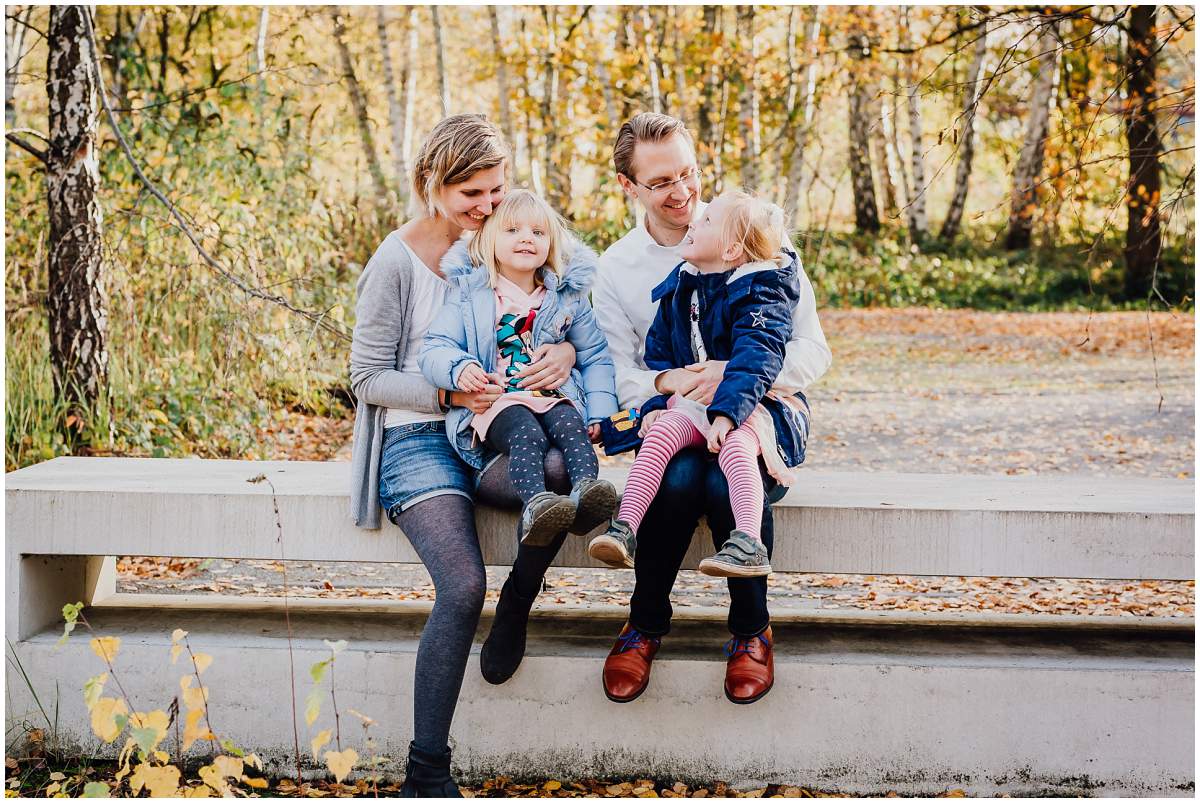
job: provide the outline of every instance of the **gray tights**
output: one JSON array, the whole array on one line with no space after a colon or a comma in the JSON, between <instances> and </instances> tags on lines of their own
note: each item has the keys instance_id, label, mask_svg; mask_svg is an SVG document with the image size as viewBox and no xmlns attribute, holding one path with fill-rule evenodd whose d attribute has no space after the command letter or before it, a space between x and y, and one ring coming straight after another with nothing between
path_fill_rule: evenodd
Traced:
<instances>
[{"instance_id":1,"label":"gray tights","mask_svg":"<svg viewBox=\"0 0 1200 803\"><path fill-rule=\"evenodd\" d=\"M451 723L485 594L486 576L475 525L473 502L454 493L429 498L397 514L392 521L403 530L431 576L435 589L435 603L421 635L416 661L414 685L414 742L420 749L436 753L446 750ZM545 547L519 547L511 575L518 595L530 600L538 593L544 573L562 545L564 535ZM507 457L501 457L482 474L477 497L487 504L505 508L520 507L521 501L511 483ZM570 484L560 451L551 449L545 461L547 487L561 493L569 492Z\"/></svg>"}]
</instances>

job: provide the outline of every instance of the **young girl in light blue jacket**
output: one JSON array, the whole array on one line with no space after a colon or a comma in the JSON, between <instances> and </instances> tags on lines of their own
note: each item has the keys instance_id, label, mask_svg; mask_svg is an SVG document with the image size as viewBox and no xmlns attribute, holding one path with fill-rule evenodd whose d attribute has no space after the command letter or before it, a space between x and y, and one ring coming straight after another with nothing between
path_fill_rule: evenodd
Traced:
<instances>
[{"instance_id":1,"label":"young girl in light blue jacket","mask_svg":"<svg viewBox=\"0 0 1200 803\"><path fill-rule=\"evenodd\" d=\"M545 201L525 189L509 193L468 245L456 244L442 261L443 273L451 285L445 303L427 333L419 360L422 372L436 387L474 393L493 383L502 387L504 394L485 413L475 414L465 408L453 408L447 417L447 434L465 462L481 470L494 453L509 454L512 481L524 504L520 527L521 542L538 547L549 543L566 531L584 535L609 520L617 502L613 485L597 478L599 464L591 444L599 438L599 422L617 412L614 368L605 339L595 321L587 295L595 273L596 254L569 234L567 226ZM563 385L554 390L524 390L517 375L540 346L568 340L576 349L576 367ZM562 451L573 488L569 498L546 490L543 465L546 451L553 445Z\"/></svg>"}]
</instances>

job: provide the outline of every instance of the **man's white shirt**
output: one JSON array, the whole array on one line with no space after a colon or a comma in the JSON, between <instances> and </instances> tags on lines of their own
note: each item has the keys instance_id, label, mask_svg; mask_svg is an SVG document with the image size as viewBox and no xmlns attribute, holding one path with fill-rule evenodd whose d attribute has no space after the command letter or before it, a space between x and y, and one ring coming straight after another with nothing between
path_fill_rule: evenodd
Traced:
<instances>
[{"instance_id":1,"label":"man's white shirt","mask_svg":"<svg viewBox=\"0 0 1200 803\"><path fill-rule=\"evenodd\" d=\"M658 393L653 382L661 372L647 369L644 360L645 338L657 312L658 303L651 299L652 290L665 279L682 260L678 247L661 246L650 235L643 220L601 255L593 293L593 305L597 321L606 337L616 370L617 394L622 408L639 406ZM799 271L800 297L794 314L792 338L787 345L784 364L772 389L785 394L805 389L823 375L830 365L832 357L817 316L815 294L802 265ZM706 205L699 202L696 214L701 213Z\"/></svg>"}]
</instances>

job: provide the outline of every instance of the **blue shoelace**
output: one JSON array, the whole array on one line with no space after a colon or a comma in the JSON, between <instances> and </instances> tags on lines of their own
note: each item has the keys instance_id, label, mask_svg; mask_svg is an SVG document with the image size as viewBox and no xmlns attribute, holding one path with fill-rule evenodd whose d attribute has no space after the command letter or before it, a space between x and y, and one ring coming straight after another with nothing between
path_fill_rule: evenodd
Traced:
<instances>
[{"instance_id":1,"label":"blue shoelace","mask_svg":"<svg viewBox=\"0 0 1200 803\"><path fill-rule=\"evenodd\" d=\"M628 651L648 642L657 644L660 640L656 638L648 636L635 629L631 629L627 632L619 636L617 642L619 648L617 652L622 653Z\"/></svg>"},{"instance_id":2,"label":"blue shoelace","mask_svg":"<svg viewBox=\"0 0 1200 803\"><path fill-rule=\"evenodd\" d=\"M767 647L771 646L763 634L759 634L749 638L742 638L735 636L726 642L724 646L724 652L727 658L740 654L749 654L751 644L755 638L759 640Z\"/></svg>"}]
</instances>

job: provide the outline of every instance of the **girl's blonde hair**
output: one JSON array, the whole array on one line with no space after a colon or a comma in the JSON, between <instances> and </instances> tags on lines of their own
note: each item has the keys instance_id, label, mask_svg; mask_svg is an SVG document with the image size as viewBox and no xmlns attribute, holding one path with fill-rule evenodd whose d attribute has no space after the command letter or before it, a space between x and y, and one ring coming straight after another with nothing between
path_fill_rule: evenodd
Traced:
<instances>
[{"instance_id":1,"label":"girl's blonde hair","mask_svg":"<svg viewBox=\"0 0 1200 803\"><path fill-rule=\"evenodd\" d=\"M548 203L536 194L526 189L517 189L508 193L472 238L468 247L469 256L474 263L486 267L489 275L489 284L494 288L497 283L498 269L495 257L496 241L500 231L527 220L542 223L547 231L549 246L545 267L561 277L563 266L563 251L569 230L567 223ZM536 278L540 284L540 275Z\"/></svg>"},{"instance_id":2,"label":"girl's blonde hair","mask_svg":"<svg viewBox=\"0 0 1200 803\"><path fill-rule=\"evenodd\" d=\"M781 257L786 228L783 210L775 204L741 191L724 192L718 197L730 200L730 207L725 219L721 235L722 251L736 243L740 243L749 262L776 260Z\"/></svg>"},{"instance_id":3,"label":"girl's blonde hair","mask_svg":"<svg viewBox=\"0 0 1200 803\"><path fill-rule=\"evenodd\" d=\"M478 171L489 169L509 161L510 152L501 131L482 114L461 114L446 117L435 126L422 144L412 170L412 188L423 209L432 217L440 211L439 196L442 187L467 181Z\"/></svg>"}]
</instances>

